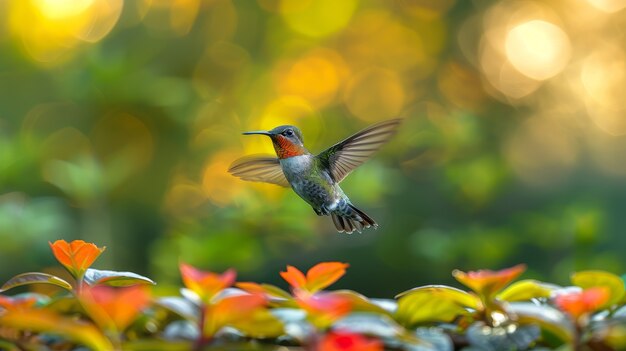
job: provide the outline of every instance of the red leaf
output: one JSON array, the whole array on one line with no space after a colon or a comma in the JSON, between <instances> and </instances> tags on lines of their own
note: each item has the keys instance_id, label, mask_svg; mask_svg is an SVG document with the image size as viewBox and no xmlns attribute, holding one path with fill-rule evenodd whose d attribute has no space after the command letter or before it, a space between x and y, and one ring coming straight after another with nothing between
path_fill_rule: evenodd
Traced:
<instances>
[{"instance_id":1,"label":"red leaf","mask_svg":"<svg viewBox=\"0 0 626 351\"><path fill-rule=\"evenodd\" d=\"M294 293L297 304L306 311L309 319L314 325L321 329L327 328L339 319L351 312L353 305L351 299L342 295L329 292L321 292L313 294L303 290L296 290Z\"/></svg>"},{"instance_id":2,"label":"red leaf","mask_svg":"<svg viewBox=\"0 0 626 351\"><path fill-rule=\"evenodd\" d=\"M510 268L497 271L486 270L472 271L466 273L458 270L453 271L452 275L453 275L455 279L469 288L479 295L483 301L488 302L496 294L526 270L526 265L520 264Z\"/></svg>"},{"instance_id":3,"label":"red leaf","mask_svg":"<svg viewBox=\"0 0 626 351\"><path fill-rule=\"evenodd\" d=\"M149 291L143 286L134 286L122 288L116 288L105 286L100 286L92 287L84 286L80 298L81 301L90 318L103 329L121 332L125 330L138 316L141 311L148 306L150 299Z\"/></svg>"},{"instance_id":4,"label":"red leaf","mask_svg":"<svg viewBox=\"0 0 626 351\"><path fill-rule=\"evenodd\" d=\"M298 269L292 266L287 266L287 272L280 272L280 275L290 284L293 289L306 290L310 292L315 292L322 290L335 282L345 274L346 269L349 265L345 263L335 262L323 262L314 266L307 272L306 276Z\"/></svg>"},{"instance_id":5,"label":"red leaf","mask_svg":"<svg viewBox=\"0 0 626 351\"><path fill-rule=\"evenodd\" d=\"M316 350L319 351L382 351L384 350L382 342L380 340L367 338L359 334L338 331L340 332L333 332L326 334L319 344Z\"/></svg>"},{"instance_id":6,"label":"red leaf","mask_svg":"<svg viewBox=\"0 0 626 351\"><path fill-rule=\"evenodd\" d=\"M206 306L204 311L205 317L203 332L204 337L210 337L223 327L246 319L251 317L253 313L260 309L264 308L267 300L260 294L254 294L250 295L241 295L231 296L221 299L213 304Z\"/></svg>"},{"instance_id":7,"label":"red leaf","mask_svg":"<svg viewBox=\"0 0 626 351\"><path fill-rule=\"evenodd\" d=\"M180 264L180 269L183 281L186 287L196 293L204 303L208 303L222 290L231 286L235 282L236 276L236 270L230 269L222 274L218 274L199 270L190 265L183 263Z\"/></svg>"},{"instance_id":8,"label":"red leaf","mask_svg":"<svg viewBox=\"0 0 626 351\"><path fill-rule=\"evenodd\" d=\"M332 284L342 277L345 273L346 269L349 265L345 263L335 262L324 262L316 265L307 272L306 278L307 282L306 287L311 292L315 292L324 289Z\"/></svg>"},{"instance_id":9,"label":"red leaf","mask_svg":"<svg viewBox=\"0 0 626 351\"><path fill-rule=\"evenodd\" d=\"M554 302L557 307L571 316L576 320L581 316L585 314L597 311L607 302L610 296L610 291L604 287L595 287L580 291L557 295L554 299Z\"/></svg>"},{"instance_id":10,"label":"red leaf","mask_svg":"<svg viewBox=\"0 0 626 351\"><path fill-rule=\"evenodd\" d=\"M75 240L69 243L64 240L58 240L53 243L49 243L55 257L76 279L81 279L85 272L93 263L105 249L105 247L100 248L92 243L87 243L82 240Z\"/></svg>"},{"instance_id":11,"label":"red leaf","mask_svg":"<svg viewBox=\"0 0 626 351\"><path fill-rule=\"evenodd\" d=\"M302 272L296 268L288 265L286 272L280 272L281 277L285 280L295 289L299 289L305 287L307 282L306 278Z\"/></svg>"}]
</instances>

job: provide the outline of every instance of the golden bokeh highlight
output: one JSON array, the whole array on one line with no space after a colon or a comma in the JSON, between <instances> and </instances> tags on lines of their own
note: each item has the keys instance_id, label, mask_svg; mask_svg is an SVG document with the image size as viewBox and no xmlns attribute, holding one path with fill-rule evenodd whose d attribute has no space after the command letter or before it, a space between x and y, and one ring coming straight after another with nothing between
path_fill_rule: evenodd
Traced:
<instances>
[{"instance_id":1,"label":"golden bokeh highlight","mask_svg":"<svg viewBox=\"0 0 626 351\"><path fill-rule=\"evenodd\" d=\"M588 56L583 62L580 74L580 80L587 96L586 102L587 111L591 119L599 129L611 135L622 135L626 134L626 94L626 55L621 48L610 45L605 45Z\"/></svg>"},{"instance_id":2,"label":"golden bokeh highlight","mask_svg":"<svg viewBox=\"0 0 626 351\"><path fill-rule=\"evenodd\" d=\"M319 38L328 36L337 32L345 27L350 21L357 6L357 0L344 0L340 1L332 0L312 0L294 8L290 2L283 2L287 5L283 6L281 1L281 14L284 20L291 29L301 34L311 37ZM289 7L289 11L282 10Z\"/></svg>"},{"instance_id":3,"label":"golden bokeh highlight","mask_svg":"<svg viewBox=\"0 0 626 351\"><path fill-rule=\"evenodd\" d=\"M442 94L453 104L458 107L476 111L480 110L486 100L485 92L481 89L474 88L480 85L480 78L476 72L470 68L458 62L448 62L442 66L441 71L438 77L438 86Z\"/></svg>"},{"instance_id":4,"label":"golden bokeh highlight","mask_svg":"<svg viewBox=\"0 0 626 351\"><path fill-rule=\"evenodd\" d=\"M233 161L245 155L239 150L223 150L215 153L210 157L203 168L202 179L202 189L207 199L214 205L221 207L231 204L237 196L244 191L256 188L264 191L264 196L273 197L277 193L282 191L280 187L272 184L265 184L250 182L246 182L228 173L228 169Z\"/></svg>"},{"instance_id":5,"label":"golden bokeh highlight","mask_svg":"<svg viewBox=\"0 0 626 351\"><path fill-rule=\"evenodd\" d=\"M399 115L403 109L406 98L404 85L397 73L391 70L382 68L372 67L356 73L348 83L345 93L344 101L350 113L359 118L370 122L395 117Z\"/></svg>"},{"instance_id":6,"label":"golden bokeh highlight","mask_svg":"<svg viewBox=\"0 0 626 351\"><path fill-rule=\"evenodd\" d=\"M429 60L424 45L424 38L414 30L401 23L395 21L390 13L382 10L368 10L359 13L348 28L342 33L341 38L342 47L341 52L352 70L364 69L373 66L379 66L393 69L398 72L412 71L413 76L419 72L418 79L434 70L434 63ZM442 25L439 19L431 22L433 29L423 37L430 36L428 40L439 44L433 46L443 46L445 30L435 30Z\"/></svg>"},{"instance_id":7,"label":"golden bokeh highlight","mask_svg":"<svg viewBox=\"0 0 626 351\"><path fill-rule=\"evenodd\" d=\"M139 6L143 22L153 35L166 36L183 36L188 34L196 20L199 12L201 3L200 0L140 0Z\"/></svg>"},{"instance_id":8,"label":"golden bokeh highlight","mask_svg":"<svg viewBox=\"0 0 626 351\"><path fill-rule=\"evenodd\" d=\"M539 80L544 80L553 77L562 71L566 65L570 57L571 50L567 34L559 27L551 23L540 20L531 20L513 27L507 34L505 45L507 58L515 68L523 74L531 78Z\"/></svg>"},{"instance_id":9,"label":"golden bokeh highlight","mask_svg":"<svg viewBox=\"0 0 626 351\"><path fill-rule=\"evenodd\" d=\"M278 67L276 75L278 93L282 95L293 95L302 97L317 108L324 107L334 100L343 82L348 75L348 68L342 57L335 51L327 49L318 49L292 62L284 63Z\"/></svg>"},{"instance_id":10,"label":"golden bokeh highlight","mask_svg":"<svg viewBox=\"0 0 626 351\"><path fill-rule=\"evenodd\" d=\"M626 95L626 55L623 49L614 46L607 46L603 48L595 51L586 58L583 62L580 78L586 93L593 102L606 108L620 109L626 106L626 102L624 98Z\"/></svg>"},{"instance_id":11,"label":"golden bokeh highlight","mask_svg":"<svg viewBox=\"0 0 626 351\"><path fill-rule=\"evenodd\" d=\"M272 12L279 13L290 13L295 12L302 11L308 8L313 0L256 0L262 9Z\"/></svg>"},{"instance_id":12,"label":"golden bokeh highlight","mask_svg":"<svg viewBox=\"0 0 626 351\"><path fill-rule=\"evenodd\" d=\"M80 14L89 8L93 4L94 0L33 0L33 4L47 17L51 19L66 19Z\"/></svg>"},{"instance_id":13,"label":"golden bokeh highlight","mask_svg":"<svg viewBox=\"0 0 626 351\"><path fill-rule=\"evenodd\" d=\"M210 4L210 11L205 11L208 12L209 19L206 24L206 29L204 29L207 33L210 39L216 41L232 41L233 38L237 30L239 22L239 16L234 3L230 0L219 0ZM208 3L204 2L204 6Z\"/></svg>"},{"instance_id":14,"label":"golden bokeh highlight","mask_svg":"<svg viewBox=\"0 0 626 351\"><path fill-rule=\"evenodd\" d=\"M542 82L553 77L562 71L569 60L571 53L570 43L567 35L560 27L555 24L560 22L560 17L546 5L538 2L528 1L503 1L495 4L486 11L482 21L482 35L478 52L478 65L483 73L487 84L484 88L493 96L507 102L512 102L528 98L542 86Z\"/></svg>"},{"instance_id":15,"label":"golden bokeh highlight","mask_svg":"<svg viewBox=\"0 0 626 351\"><path fill-rule=\"evenodd\" d=\"M521 99L535 92L541 86L541 82L530 78L524 75L514 68L510 62L503 59L502 55L493 47L486 46L482 50L480 58L480 67L484 77L488 85L485 86L485 90L495 97L500 98L504 95L504 100L513 99Z\"/></svg>"},{"instance_id":16,"label":"golden bokeh highlight","mask_svg":"<svg viewBox=\"0 0 626 351\"><path fill-rule=\"evenodd\" d=\"M626 7L626 0L587 0L587 2L597 9L598 9L607 13L614 13L620 11Z\"/></svg>"},{"instance_id":17,"label":"golden bokeh highlight","mask_svg":"<svg viewBox=\"0 0 626 351\"><path fill-rule=\"evenodd\" d=\"M47 64L55 64L64 62L72 57L73 51L83 42L95 43L103 39L113 28L119 19L124 4L123 0L19 0L10 2L10 15L9 20L11 31L16 38L21 41L26 51L33 60Z\"/></svg>"},{"instance_id":18,"label":"golden bokeh highlight","mask_svg":"<svg viewBox=\"0 0 626 351\"><path fill-rule=\"evenodd\" d=\"M317 112L308 101L300 97L291 95L292 96L282 96L268 103L264 109L260 116L255 116L255 123L249 126L247 130L269 130L280 125L293 125L299 128L303 131L305 145L309 146L316 143L323 128L321 119ZM274 155L275 153L272 143L268 137L259 135L257 136L251 135L245 137L245 151L247 154L262 153Z\"/></svg>"}]
</instances>

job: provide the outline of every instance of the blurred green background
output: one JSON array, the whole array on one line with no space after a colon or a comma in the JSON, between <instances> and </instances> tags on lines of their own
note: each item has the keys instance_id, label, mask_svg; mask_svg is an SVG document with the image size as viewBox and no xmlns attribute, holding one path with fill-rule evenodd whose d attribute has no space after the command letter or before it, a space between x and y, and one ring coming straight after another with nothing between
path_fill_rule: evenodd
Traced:
<instances>
[{"instance_id":1,"label":"blurred green background","mask_svg":"<svg viewBox=\"0 0 626 351\"><path fill-rule=\"evenodd\" d=\"M22 272L56 266L47 241L80 238L108 248L94 267L136 271L165 284L179 282L177 262L184 261L212 271L235 267L242 279L282 284L277 272L289 264L305 269L320 261L337 260L351 263L348 274L336 287L352 288L370 296L387 297L423 283L452 283L451 269L500 268L522 262L529 264L528 276L566 284L572 270L594 268L625 272L626 183L626 2L622 0L496 1L406 0L0 0L0 281ZM241 132L292 123L302 128L308 148L316 153L372 123L400 116L406 119L400 134L341 184L354 203L380 222L380 229L352 235L336 234L330 217L319 217L291 191L273 185L243 182L225 172L232 161L246 154L274 152L267 137L241 136Z\"/></svg>"}]
</instances>

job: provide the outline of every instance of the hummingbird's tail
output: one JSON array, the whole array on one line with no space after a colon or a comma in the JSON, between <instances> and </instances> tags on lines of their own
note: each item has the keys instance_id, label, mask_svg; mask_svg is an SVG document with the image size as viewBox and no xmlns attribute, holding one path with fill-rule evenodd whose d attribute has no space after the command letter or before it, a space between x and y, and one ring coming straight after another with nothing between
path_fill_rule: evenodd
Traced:
<instances>
[{"instance_id":1,"label":"hummingbird's tail","mask_svg":"<svg viewBox=\"0 0 626 351\"><path fill-rule=\"evenodd\" d=\"M355 231L361 232L362 229L372 227L377 228L378 224L369 216L351 204L347 204L346 208L339 209L331 213L332 218L337 230L340 232L344 232L350 234Z\"/></svg>"}]
</instances>

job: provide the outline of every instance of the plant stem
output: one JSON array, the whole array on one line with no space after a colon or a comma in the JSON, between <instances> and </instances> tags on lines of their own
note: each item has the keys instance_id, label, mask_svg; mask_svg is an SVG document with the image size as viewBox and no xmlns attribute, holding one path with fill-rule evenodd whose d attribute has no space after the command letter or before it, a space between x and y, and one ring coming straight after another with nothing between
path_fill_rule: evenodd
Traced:
<instances>
[{"instance_id":1,"label":"plant stem","mask_svg":"<svg viewBox=\"0 0 626 351\"><path fill-rule=\"evenodd\" d=\"M194 350L197 351L201 351L206 344L207 344L210 339L208 338L204 335L204 331L206 315L206 306L202 305L201 307L200 305L200 314L198 322L199 334L199 336L195 344Z\"/></svg>"}]
</instances>

